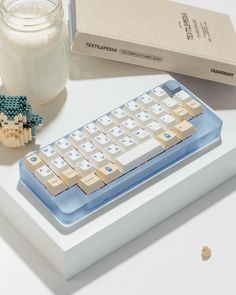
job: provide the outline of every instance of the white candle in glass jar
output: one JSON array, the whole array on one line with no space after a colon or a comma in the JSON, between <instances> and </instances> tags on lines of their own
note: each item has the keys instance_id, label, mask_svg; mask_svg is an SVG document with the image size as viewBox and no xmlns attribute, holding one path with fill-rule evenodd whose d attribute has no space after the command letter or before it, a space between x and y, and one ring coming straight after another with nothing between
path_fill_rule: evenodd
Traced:
<instances>
[{"instance_id":1,"label":"white candle in glass jar","mask_svg":"<svg viewBox=\"0 0 236 295\"><path fill-rule=\"evenodd\" d=\"M2 0L0 7L0 73L5 89L9 95L27 95L30 102L34 105L45 103L52 99L62 92L65 86L69 76L69 50L67 30L66 24L63 20L63 10L61 0Z\"/></svg>"}]
</instances>

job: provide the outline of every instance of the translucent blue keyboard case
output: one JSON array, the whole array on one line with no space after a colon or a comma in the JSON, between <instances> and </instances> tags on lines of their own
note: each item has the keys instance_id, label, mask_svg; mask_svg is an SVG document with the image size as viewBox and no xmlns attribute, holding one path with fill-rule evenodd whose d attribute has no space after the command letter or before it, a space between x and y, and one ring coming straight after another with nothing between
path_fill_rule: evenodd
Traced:
<instances>
[{"instance_id":1,"label":"translucent blue keyboard case","mask_svg":"<svg viewBox=\"0 0 236 295\"><path fill-rule=\"evenodd\" d=\"M39 181L26 167L23 158L20 162L20 178L22 183L32 192L33 196L41 201L62 226L69 227L89 216L100 208L110 203L114 200L122 197L129 191L139 186L154 176L160 175L163 171L197 152L205 147L209 146L213 142L220 138L222 123L221 119L217 117L215 113L198 98L176 80L171 80L159 86L165 90L170 97L181 90L185 91L194 99L202 104L203 108L203 113L190 120L193 125L197 130L195 134L144 163L134 169L111 182L88 196L76 185L70 188L56 196L51 195L47 189ZM148 94L152 89L145 93Z\"/></svg>"}]
</instances>

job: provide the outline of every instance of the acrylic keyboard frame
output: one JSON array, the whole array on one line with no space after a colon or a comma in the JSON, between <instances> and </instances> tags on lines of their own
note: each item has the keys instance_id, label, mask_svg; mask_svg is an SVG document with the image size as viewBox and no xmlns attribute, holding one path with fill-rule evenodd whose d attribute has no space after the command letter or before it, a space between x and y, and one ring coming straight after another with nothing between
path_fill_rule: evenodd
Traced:
<instances>
[{"instance_id":1,"label":"acrylic keyboard frame","mask_svg":"<svg viewBox=\"0 0 236 295\"><path fill-rule=\"evenodd\" d=\"M155 176L160 175L164 171L190 156L195 154L199 151L208 146L220 138L222 122L212 110L198 98L182 85L177 82L180 88L176 91L177 87L172 89L166 87L168 81L158 86L163 88L169 96L173 96L177 92L181 90L185 91L195 100L201 103L203 107L203 113L189 120L198 131L190 137L170 148L116 179L89 195L87 195L76 185L54 197L37 178L26 168L23 158L20 162L20 174L21 182L30 190L34 197L39 199L46 207L50 211L52 215L62 227L68 228L81 221L116 199L121 198L126 194L144 183ZM157 86L141 95L148 93L157 87ZM134 98L129 101L136 99Z\"/></svg>"}]
</instances>

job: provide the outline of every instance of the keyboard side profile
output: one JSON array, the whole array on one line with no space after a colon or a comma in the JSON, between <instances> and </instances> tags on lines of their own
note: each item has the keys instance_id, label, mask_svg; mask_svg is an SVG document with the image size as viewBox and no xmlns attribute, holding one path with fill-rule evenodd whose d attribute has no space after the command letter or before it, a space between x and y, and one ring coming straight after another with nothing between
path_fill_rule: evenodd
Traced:
<instances>
[{"instance_id":1,"label":"keyboard side profile","mask_svg":"<svg viewBox=\"0 0 236 295\"><path fill-rule=\"evenodd\" d=\"M222 122L214 112L176 80L170 80L152 89L103 116L69 134L20 161L20 174L21 182L32 192L33 196L39 199L63 227L68 227L80 221L111 202L115 199L120 198L133 189L181 161L215 142L220 137ZM88 166L88 172L84 169ZM93 130L95 134L90 134Z\"/></svg>"}]
</instances>

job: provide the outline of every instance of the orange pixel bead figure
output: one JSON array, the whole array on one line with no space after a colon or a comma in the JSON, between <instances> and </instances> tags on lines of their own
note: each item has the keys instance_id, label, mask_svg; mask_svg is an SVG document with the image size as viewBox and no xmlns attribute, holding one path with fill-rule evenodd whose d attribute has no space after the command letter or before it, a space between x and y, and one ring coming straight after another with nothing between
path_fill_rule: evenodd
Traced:
<instances>
[{"instance_id":1,"label":"orange pixel bead figure","mask_svg":"<svg viewBox=\"0 0 236 295\"><path fill-rule=\"evenodd\" d=\"M42 117L39 116L32 113L32 109L30 105L29 105L25 96L10 96L0 95L0 142L4 145L8 147L15 148L24 146L26 143L30 142L35 135L37 125L38 126L42 126L43 122Z\"/></svg>"}]
</instances>

